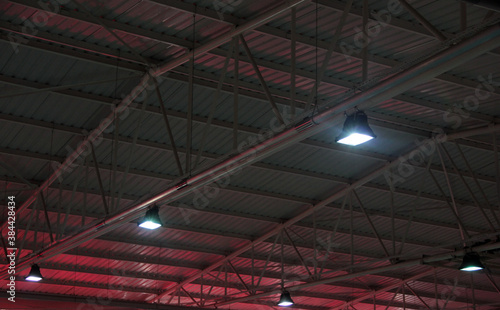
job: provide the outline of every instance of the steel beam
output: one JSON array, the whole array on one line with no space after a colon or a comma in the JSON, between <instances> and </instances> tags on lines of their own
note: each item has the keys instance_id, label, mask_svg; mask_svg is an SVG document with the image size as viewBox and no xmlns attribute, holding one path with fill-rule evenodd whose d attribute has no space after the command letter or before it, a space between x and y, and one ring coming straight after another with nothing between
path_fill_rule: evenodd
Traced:
<instances>
[{"instance_id":1,"label":"steel beam","mask_svg":"<svg viewBox=\"0 0 500 310\"><path fill-rule=\"evenodd\" d=\"M441 41L442 41L446 40L446 36L445 36L436 28L422 15L405 0L399 0L400 3L404 6L406 10L416 18L425 28L437 38Z\"/></svg>"},{"instance_id":2,"label":"steel beam","mask_svg":"<svg viewBox=\"0 0 500 310\"><path fill-rule=\"evenodd\" d=\"M167 111L165 108L163 100L159 88L159 84L156 78L154 79L153 79L155 86L155 91L157 95L158 99L158 101L165 125L174 156L176 163L178 169L179 175L183 175L183 171L182 167L175 142L175 141L171 127L168 118ZM145 106L145 103L143 103L143 110Z\"/></svg>"},{"instance_id":3,"label":"steel beam","mask_svg":"<svg viewBox=\"0 0 500 310\"><path fill-rule=\"evenodd\" d=\"M413 295L418 298L418 299L427 309L431 310L431 309L427 304L421 297L418 293L414 291L408 283L405 283L406 287L408 287L408 288Z\"/></svg>"},{"instance_id":4,"label":"steel beam","mask_svg":"<svg viewBox=\"0 0 500 310\"><path fill-rule=\"evenodd\" d=\"M248 57L256 75L257 75L258 79L270 105L273 112L276 118L281 124L285 124L285 121L284 121L269 89L265 80L262 75L252 54L242 34L239 37L243 47Z\"/></svg>"},{"instance_id":5,"label":"steel beam","mask_svg":"<svg viewBox=\"0 0 500 310\"><path fill-rule=\"evenodd\" d=\"M369 223L370 226L374 235L375 235L379 242L387 257L391 256L390 255L384 244L373 223L369 215L366 211L364 206L361 200L356 191L357 190L353 190L352 193L358 202L361 210ZM395 238L394 234L392 236L393 246L395 249ZM395 219L394 215L395 214L391 213L391 220L394 221ZM394 250L393 255L395 255L395 251Z\"/></svg>"},{"instance_id":6,"label":"steel beam","mask_svg":"<svg viewBox=\"0 0 500 310\"><path fill-rule=\"evenodd\" d=\"M103 200L103 205L105 212L106 216L107 215L109 214L109 210L107 202L105 195L105 192L101 176L99 167L99 163L96 157L94 145L93 143L90 143L92 158L94 165L98 182L101 194L102 202ZM112 196L115 193L111 193ZM111 170L113 170L112 167Z\"/></svg>"}]
</instances>

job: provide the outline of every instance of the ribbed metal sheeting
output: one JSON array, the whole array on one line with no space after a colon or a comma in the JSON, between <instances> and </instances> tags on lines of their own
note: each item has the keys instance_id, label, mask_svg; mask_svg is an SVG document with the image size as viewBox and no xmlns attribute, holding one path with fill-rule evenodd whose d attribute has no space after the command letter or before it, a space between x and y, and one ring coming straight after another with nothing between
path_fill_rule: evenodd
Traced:
<instances>
[{"instance_id":1,"label":"ribbed metal sheeting","mask_svg":"<svg viewBox=\"0 0 500 310\"><path fill-rule=\"evenodd\" d=\"M455 125L447 111L463 103L465 98L476 95L480 77L497 81L498 51L492 51L366 111L378 139L356 148L340 146L333 141L342 129L343 119L339 118L331 128L272 155L221 182L167 204L158 203L164 227L155 231L138 230L136 221L125 223L115 230L41 263L46 283L30 284L19 279L19 292L88 298L99 296L115 298L125 302L150 302L156 295L217 262L291 218L413 148L437 128L452 132L486 126L498 118L498 89ZM109 114L114 103L135 86L146 67L136 53L153 63L167 62L185 53L194 43L203 44L231 30L232 25L218 13L248 21L285 1L122 1L69 3L46 24L38 27L40 38L51 34L75 46L33 38L16 53L7 37L10 28L22 27L25 17L36 14L35 1L1 3L0 17L3 39L0 43L1 96L22 94L1 99L0 160L37 186L54 171L51 162L61 162L77 144ZM444 153L444 169L437 150L425 155L421 164L392 187L384 174L355 190L362 203L349 193L341 215L344 196L286 229L291 241L283 234L285 285L301 308L313 310L330 309L378 290L374 300L384 309L394 297L394 308L424 306L408 288L382 290L406 278L437 268L437 291L432 275L408 283L428 305L443 304L457 278L459 284L446 307L453 309L467 307L472 301L472 285L476 301L483 305L497 301L497 293L485 274L471 275L456 272L461 256L439 262L354 278L293 291L293 287L313 280L301 262L301 256L313 273L315 255L324 261L324 279L394 264L388 257L400 253L399 262L452 251L464 247L448 187L449 179L460 218L473 240L465 241L468 245L494 238L499 225L492 215L498 199L492 134L463 139L443 144L486 213L486 219ZM179 173L155 89L149 89L138 105L131 109L94 149L107 204L111 206L110 192L121 202L110 210L113 214L174 185L191 172ZM206 127L230 42L196 58L193 94L192 160L203 149L198 171L220 162L220 157L233 151L234 60L230 59L211 128ZM90 154L43 193L54 236L62 231L65 236L106 218L97 172ZM227 263L183 287L196 301L214 285L207 304L224 300L226 270L229 298L244 298L253 270L255 282L267 266L256 293L279 289L281 277L281 239L275 235L230 261L239 275ZM347 1L322 1L297 5L297 121L314 112L302 113ZM290 112L291 23L289 11L256 30L243 34L281 113ZM369 44L368 79L376 77L438 47L440 42L404 10L374 36ZM354 44L362 24L362 0L356 0L346 20L322 82L318 86L318 104L342 105L342 96L362 83L362 52L358 50L346 56L341 47ZM240 44L239 83L237 145L258 143L260 133L278 124L244 48ZM165 106L183 170L186 164L189 63L168 72L159 81L162 102ZM460 31L460 3L455 1L422 1L412 1L412 5L448 38ZM40 198L25 214L36 216L27 234L23 256L45 247L50 241ZM25 184L12 171L2 170L0 185L16 193L18 203L31 196ZM254 309L276 304L278 293L247 303L221 306L225 309ZM479 24L488 12L467 4L467 25ZM37 87L53 87L102 80L106 82L71 86L71 94L35 91ZM481 253L495 280L499 284L497 252ZM196 305L187 293L178 290L171 304ZM23 237L31 217L24 216L18 220L19 238ZM370 10L387 10L388 1L370 1ZM358 309L373 309L373 297L354 305ZM485 199L468 172L469 164L485 193ZM100 20L109 25L126 45L99 24ZM424 168L427 161L444 195ZM131 147L140 120L137 144ZM390 171L401 175L405 166ZM84 14L83 5L94 17ZM202 134L208 135L202 148Z\"/></svg>"}]
</instances>

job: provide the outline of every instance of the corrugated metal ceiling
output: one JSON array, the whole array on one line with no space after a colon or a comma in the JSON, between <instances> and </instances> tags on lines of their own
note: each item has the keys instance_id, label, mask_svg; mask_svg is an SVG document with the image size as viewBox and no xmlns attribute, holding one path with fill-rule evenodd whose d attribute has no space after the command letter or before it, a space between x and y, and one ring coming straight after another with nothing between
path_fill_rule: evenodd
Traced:
<instances>
[{"instance_id":1,"label":"corrugated metal ceiling","mask_svg":"<svg viewBox=\"0 0 500 310\"><path fill-rule=\"evenodd\" d=\"M238 94L236 98L234 49L218 95L218 84L231 45L230 40L195 58L192 111L189 105L190 64L182 63L159 78L158 89L150 85L124 113L116 114L94 146L95 160L90 148L58 177L50 178L57 168L111 113L116 104L128 94L152 65L181 59L194 46L195 50L289 2L283 1L84 1L42 7L40 2L25 0L0 3L0 132L0 184L3 189L2 214L7 218L7 195L16 195L18 247L23 248L18 263L32 256L42 269L45 281L35 284L23 280L29 269L17 272L18 306L34 308L31 298L40 299L38 306L48 309L66 301L74 308L89 306L93 297L103 309L135 308L182 309L197 308L244 309L274 309L283 282L300 310L344 309L350 303L358 309L417 309L447 304L448 309L476 308L486 310L498 309L498 285L500 278L498 248L480 253L489 271L472 276L456 271L464 253L424 264L423 259L468 248L499 243L498 181L499 55L498 47L381 102L372 102L366 112L377 138L359 147L341 147L334 141L342 129L343 117L332 121L329 128L261 158L240 171L166 202L158 202L164 227L155 231L140 230L137 217L85 242L72 242L70 237L112 220L112 215L123 212L145 200L239 154L249 145L263 146L276 140L279 124L268 94L289 128L325 109L340 107L351 94L368 92L362 78L386 78L418 57L430 54L444 44L402 7L383 25L375 16L398 2L368 1L370 18L366 64L359 41L364 1L354 1L333 50L321 83L314 85L348 1L304 1L296 6L296 57L291 54L292 23L289 9L243 34L251 55L238 43ZM410 5L448 39L487 20L498 25L498 13L465 2L416 0ZM389 164L441 129L450 134L490 126L488 131L443 143L440 148L424 149L403 164L387 170ZM343 189L379 169L386 170L346 194ZM45 248L60 243L69 246L56 256L45 258ZM292 62L295 66L295 116L291 116ZM327 206L312 213L309 209L333 195ZM171 141L160 105L164 106L175 146ZM304 110L314 86L319 98L311 98L312 109ZM269 95L250 63L256 61ZM49 181L42 194L33 195L35 188ZM335 114L354 113L354 109L339 109ZM5 309L13 305L3 298L0 304ZM25 28L32 21L38 21L35 28ZM2 266L7 267L7 256L2 256ZM416 277L404 286L404 280Z\"/></svg>"}]
</instances>

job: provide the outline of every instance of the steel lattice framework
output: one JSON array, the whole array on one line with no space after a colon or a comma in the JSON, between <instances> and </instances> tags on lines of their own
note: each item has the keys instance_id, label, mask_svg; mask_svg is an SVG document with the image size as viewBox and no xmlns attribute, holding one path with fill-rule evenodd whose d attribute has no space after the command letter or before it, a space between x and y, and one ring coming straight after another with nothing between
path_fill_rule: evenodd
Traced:
<instances>
[{"instance_id":1,"label":"steel lattice framework","mask_svg":"<svg viewBox=\"0 0 500 310\"><path fill-rule=\"evenodd\" d=\"M0 34L2 53L0 68L0 165L2 190L2 275L8 295L0 301L1 308L46 309L193 309L275 309L282 290L290 291L296 309L499 309L500 164L498 159L500 38L499 8L492 2L369 0L323 1L247 1L243 0L205 1L22 1L1 2ZM377 138L356 148L335 143L345 117L357 110L365 111ZM136 224L153 205L159 205L163 228L146 232ZM473 274L457 270L465 254L477 252L487 269ZM24 279L35 262L45 278L36 284Z\"/></svg>"}]
</instances>

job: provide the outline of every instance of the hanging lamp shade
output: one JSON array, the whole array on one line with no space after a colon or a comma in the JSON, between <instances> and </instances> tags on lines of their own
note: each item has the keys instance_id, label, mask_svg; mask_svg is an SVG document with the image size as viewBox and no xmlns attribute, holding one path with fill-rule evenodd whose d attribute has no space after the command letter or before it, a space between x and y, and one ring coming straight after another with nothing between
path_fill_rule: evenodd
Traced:
<instances>
[{"instance_id":1,"label":"hanging lamp shade","mask_svg":"<svg viewBox=\"0 0 500 310\"><path fill-rule=\"evenodd\" d=\"M361 144L370 140L377 137L369 126L367 115L362 111L356 111L355 113L347 117L344 123L343 129L341 134L337 137L335 141L342 144L352 145L353 146Z\"/></svg>"},{"instance_id":2,"label":"hanging lamp shade","mask_svg":"<svg viewBox=\"0 0 500 310\"><path fill-rule=\"evenodd\" d=\"M484 269L484 265L482 263L480 257L477 253L473 252L471 253L466 253L466 254L463 258L462 264L461 265L459 269L463 271L476 271Z\"/></svg>"},{"instance_id":3,"label":"hanging lamp shade","mask_svg":"<svg viewBox=\"0 0 500 310\"><path fill-rule=\"evenodd\" d=\"M35 265L32 265L31 269L28 275L28 276L25 277L25 280L35 282L37 282L43 279L43 277L41 274L39 266L37 264L33 264Z\"/></svg>"},{"instance_id":4,"label":"hanging lamp shade","mask_svg":"<svg viewBox=\"0 0 500 310\"><path fill-rule=\"evenodd\" d=\"M290 306L294 304L293 300L292 300L289 292L287 291L283 291L281 295L280 299L278 303L278 306L286 307Z\"/></svg>"},{"instance_id":5,"label":"hanging lamp shade","mask_svg":"<svg viewBox=\"0 0 500 310\"><path fill-rule=\"evenodd\" d=\"M154 206L146 212L145 216L141 220L138 224L139 226L147 229L151 229L151 230L159 228L162 224L161 220L159 216L159 210L158 206Z\"/></svg>"}]
</instances>

